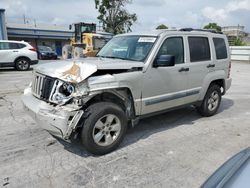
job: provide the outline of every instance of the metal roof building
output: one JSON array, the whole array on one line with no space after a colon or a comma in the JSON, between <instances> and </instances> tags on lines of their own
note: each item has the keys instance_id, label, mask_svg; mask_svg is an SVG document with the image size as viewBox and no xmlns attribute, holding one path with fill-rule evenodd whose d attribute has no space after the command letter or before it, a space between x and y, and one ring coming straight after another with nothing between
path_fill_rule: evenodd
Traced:
<instances>
[{"instance_id":1,"label":"metal roof building","mask_svg":"<svg viewBox=\"0 0 250 188\"><path fill-rule=\"evenodd\" d=\"M60 56L62 52L62 48L65 44L69 43L69 39L73 36L73 32L63 27L52 25L44 25L18 24L8 23L6 24L8 39L11 40L23 40L28 42L35 46L43 45L52 47L57 53Z\"/></svg>"},{"instance_id":2,"label":"metal roof building","mask_svg":"<svg viewBox=\"0 0 250 188\"><path fill-rule=\"evenodd\" d=\"M52 39L67 40L72 37L73 32L63 27L53 25L49 26L47 25L37 25L21 24L17 24L7 23L7 31L8 37L15 38L24 37L22 38L45 39Z\"/></svg>"}]
</instances>

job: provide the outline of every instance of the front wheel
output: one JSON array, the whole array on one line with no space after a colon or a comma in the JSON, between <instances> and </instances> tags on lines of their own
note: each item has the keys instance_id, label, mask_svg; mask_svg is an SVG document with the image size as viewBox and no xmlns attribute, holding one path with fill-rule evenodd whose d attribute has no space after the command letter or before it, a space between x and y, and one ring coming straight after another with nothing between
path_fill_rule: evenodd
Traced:
<instances>
[{"instance_id":1,"label":"front wheel","mask_svg":"<svg viewBox=\"0 0 250 188\"><path fill-rule=\"evenodd\" d=\"M209 87L205 96L202 102L201 106L197 107L197 111L203 116L208 117L213 115L216 114L217 111L220 105L221 101L221 91L219 86L215 84L214 84Z\"/></svg>"},{"instance_id":2,"label":"front wheel","mask_svg":"<svg viewBox=\"0 0 250 188\"><path fill-rule=\"evenodd\" d=\"M125 135L127 128L127 119L125 113L118 105L108 102L100 102L89 106L87 110L90 114L85 121L82 130L81 137L83 144L88 152L97 155L102 155L110 152L114 150L119 146L123 139Z\"/></svg>"}]
</instances>

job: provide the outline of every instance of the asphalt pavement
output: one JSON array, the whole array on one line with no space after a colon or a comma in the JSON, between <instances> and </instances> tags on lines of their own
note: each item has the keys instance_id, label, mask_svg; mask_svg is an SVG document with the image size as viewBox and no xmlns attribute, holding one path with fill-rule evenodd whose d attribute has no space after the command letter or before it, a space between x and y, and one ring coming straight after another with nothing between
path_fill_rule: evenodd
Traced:
<instances>
[{"instance_id":1,"label":"asphalt pavement","mask_svg":"<svg viewBox=\"0 0 250 188\"><path fill-rule=\"evenodd\" d=\"M250 63L233 62L231 74L233 81L232 86L227 94L223 98L218 114L212 117L204 118L198 115L195 109L191 107L166 113L143 120L134 128L129 130L124 141L119 149L107 155L96 157L87 153L80 143L70 144L56 139L44 130L37 126L33 120L24 112L20 97L25 87L29 85L33 71L21 72L11 69L0 69L0 186L7 187L86 187L186 187L199 187L219 166L233 155L241 150L250 146Z\"/></svg>"}]
</instances>

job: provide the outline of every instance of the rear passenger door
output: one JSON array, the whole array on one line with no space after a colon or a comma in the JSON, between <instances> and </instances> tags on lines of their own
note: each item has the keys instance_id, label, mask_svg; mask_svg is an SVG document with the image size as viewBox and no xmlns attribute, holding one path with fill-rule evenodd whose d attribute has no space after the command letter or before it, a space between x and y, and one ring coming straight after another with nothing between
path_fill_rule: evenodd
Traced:
<instances>
[{"instance_id":1,"label":"rear passenger door","mask_svg":"<svg viewBox=\"0 0 250 188\"><path fill-rule=\"evenodd\" d=\"M0 62L3 63L13 63L18 56L19 49L18 51L19 47L20 48L18 43L4 42L0 42Z\"/></svg>"},{"instance_id":2,"label":"rear passenger door","mask_svg":"<svg viewBox=\"0 0 250 188\"><path fill-rule=\"evenodd\" d=\"M194 102L198 100L200 95L199 95L201 91L204 81L204 80L208 73L214 71L214 67L215 65L212 60L212 51L211 40L209 37L205 36L187 36L189 56L188 61L189 68L188 77L188 89L189 91L187 93L186 102Z\"/></svg>"}]
</instances>

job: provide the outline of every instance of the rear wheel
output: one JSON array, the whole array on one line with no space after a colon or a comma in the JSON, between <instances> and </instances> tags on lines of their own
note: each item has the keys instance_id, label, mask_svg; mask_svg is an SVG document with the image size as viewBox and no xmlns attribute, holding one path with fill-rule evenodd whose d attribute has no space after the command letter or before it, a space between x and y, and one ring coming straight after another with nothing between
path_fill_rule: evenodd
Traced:
<instances>
[{"instance_id":1,"label":"rear wheel","mask_svg":"<svg viewBox=\"0 0 250 188\"><path fill-rule=\"evenodd\" d=\"M122 141L125 135L127 128L127 119L124 111L120 107L115 104L108 102L101 102L91 105L88 109L90 114L85 121L83 126L81 135L82 141L87 151L93 154L98 155L102 155L110 152L116 149Z\"/></svg>"},{"instance_id":2,"label":"rear wheel","mask_svg":"<svg viewBox=\"0 0 250 188\"><path fill-rule=\"evenodd\" d=\"M214 84L209 87L201 105L202 106L197 107L197 111L203 116L207 116L206 117L214 115L217 111L220 105L221 101L221 93L220 86Z\"/></svg>"},{"instance_id":3,"label":"rear wheel","mask_svg":"<svg viewBox=\"0 0 250 188\"><path fill-rule=\"evenodd\" d=\"M15 63L15 68L20 71L25 71L29 70L30 66L30 60L26 58L20 58L16 60Z\"/></svg>"},{"instance_id":4,"label":"rear wheel","mask_svg":"<svg viewBox=\"0 0 250 188\"><path fill-rule=\"evenodd\" d=\"M77 59L82 58L84 57L83 50L83 48L77 47L75 47L74 50L73 57Z\"/></svg>"},{"instance_id":5,"label":"rear wheel","mask_svg":"<svg viewBox=\"0 0 250 188\"><path fill-rule=\"evenodd\" d=\"M66 46L63 46L62 51L62 55L63 59L68 59L72 57L72 46L68 45L64 45Z\"/></svg>"}]
</instances>

